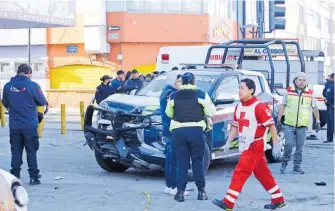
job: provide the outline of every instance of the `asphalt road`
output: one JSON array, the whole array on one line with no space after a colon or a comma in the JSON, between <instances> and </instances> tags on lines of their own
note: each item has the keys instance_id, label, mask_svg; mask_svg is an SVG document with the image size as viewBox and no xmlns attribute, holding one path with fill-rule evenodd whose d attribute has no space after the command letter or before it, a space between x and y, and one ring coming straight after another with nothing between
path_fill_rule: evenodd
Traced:
<instances>
[{"instance_id":1,"label":"asphalt road","mask_svg":"<svg viewBox=\"0 0 335 211\"><path fill-rule=\"evenodd\" d=\"M83 146L84 142L84 136L80 130L79 117L73 116L68 116L67 135L60 135L60 121L58 116L47 116L44 133L44 138L40 139L40 149L38 155L42 178L42 184L32 188L28 184L29 179L26 164L23 165L22 180L29 193L29 210L36 211L61 211L112 210L133 211L148 210L153 211L218 210L211 202L213 198L222 198L227 190L233 169L238 161L238 158L214 162L211 167L207 176L207 192L210 200L206 201L196 201L197 194L196 190L186 197L186 202L182 203L175 202L172 196L164 194L164 174L159 168L148 171L137 171L131 168L124 173L109 173L101 169L96 163L93 153L87 146ZM287 206L280 210L301 211L310 210L327 211L334 210L334 145L321 143L325 138L326 131L319 131L319 141L306 141L303 165L306 175L296 175L291 172L292 167L290 163L287 174L279 174L280 164L270 164L271 169L282 191L287 202ZM237 202L236 209L240 211L253 210L263 210L263 205L270 201L270 197L255 178L251 176L247 182ZM10 152L8 132L8 128L0 128L0 167L9 171L10 159ZM314 182L326 181L327 186L316 186ZM54 179L59 176L63 178L59 180ZM193 183L189 185L195 187Z\"/></svg>"}]
</instances>

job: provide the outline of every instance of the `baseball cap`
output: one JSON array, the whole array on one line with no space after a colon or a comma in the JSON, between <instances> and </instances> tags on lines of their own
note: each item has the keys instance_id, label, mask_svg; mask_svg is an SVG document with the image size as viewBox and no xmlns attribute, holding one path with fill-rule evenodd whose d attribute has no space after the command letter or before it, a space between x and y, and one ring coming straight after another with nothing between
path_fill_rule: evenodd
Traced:
<instances>
[{"instance_id":1,"label":"baseball cap","mask_svg":"<svg viewBox=\"0 0 335 211\"><path fill-rule=\"evenodd\" d=\"M113 78L108 75L105 75L101 78L100 79L101 81L105 81L106 80L111 79Z\"/></svg>"},{"instance_id":2,"label":"baseball cap","mask_svg":"<svg viewBox=\"0 0 335 211\"><path fill-rule=\"evenodd\" d=\"M135 69L134 69L130 72L133 73L137 73L139 72Z\"/></svg>"},{"instance_id":3,"label":"baseball cap","mask_svg":"<svg viewBox=\"0 0 335 211\"><path fill-rule=\"evenodd\" d=\"M26 64L23 64L19 65L17 72L17 74L23 73L27 75L27 74L31 74L32 72L32 70L30 66Z\"/></svg>"}]
</instances>

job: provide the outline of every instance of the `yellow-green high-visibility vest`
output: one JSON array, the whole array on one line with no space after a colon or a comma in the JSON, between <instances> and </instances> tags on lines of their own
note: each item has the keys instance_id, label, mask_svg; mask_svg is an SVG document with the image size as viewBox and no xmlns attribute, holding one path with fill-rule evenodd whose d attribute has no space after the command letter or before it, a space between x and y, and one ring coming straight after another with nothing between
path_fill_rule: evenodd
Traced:
<instances>
[{"instance_id":1,"label":"yellow-green high-visibility vest","mask_svg":"<svg viewBox=\"0 0 335 211\"><path fill-rule=\"evenodd\" d=\"M307 87L299 94L296 92L296 88L294 87L290 87L288 88L287 97L287 102L285 110L285 124L288 125L295 127L308 127L310 122L310 118L312 109L312 99L313 91Z\"/></svg>"}]
</instances>

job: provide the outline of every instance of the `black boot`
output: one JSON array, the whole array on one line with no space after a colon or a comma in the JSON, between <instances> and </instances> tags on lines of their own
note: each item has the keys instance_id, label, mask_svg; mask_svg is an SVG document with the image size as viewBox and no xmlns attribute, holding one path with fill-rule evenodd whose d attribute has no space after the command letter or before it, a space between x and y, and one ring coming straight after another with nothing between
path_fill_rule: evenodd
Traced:
<instances>
[{"instance_id":1,"label":"black boot","mask_svg":"<svg viewBox=\"0 0 335 211\"><path fill-rule=\"evenodd\" d=\"M184 190L178 190L175 196L174 197L175 200L179 202L184 202L185 201L184 196Z\"/></svg>"},{"instance_id":2,"label":"black boot","mask_svg":"<svg viewBox=\"0 0 335 211\"><path fill-rule=\"evenodd\" d=\"M211 202L218 207L227 211L231 211L234 209L232 208L228 208L228 207L224 201L216 199L215 199Z\"/></svg>"},{"instance_id":3,"label":"black boot","mask_svg":"<svg viewBox=\"0 0 335 211\"><path fill-rule=\"evenodd\" d=\"M275 210L275 209L284 207L286 205L285 202L282 202L278 203L273 203L265 205L264 208L265 209Z\"/></svg>"},{"instance_id":4,"label":"black boot","mask_svg":"<svg viewBox=\"0 0 335 211\"><path fill-rule=\"evenodd\" d=\"M208 200L207 194L206 193L204 189L199 189L198 192L198 200Z\"/></svg>"},{"instance_id":5,"label":"black boot","mask_svg":"<svg viewBox=\"0 0 335 211\"><path fill-rule=\"evenodd\" d=\"M37 185L41 184L40 180L36 178L36 179L31 178L30 181L30 183L28 184L33 185Z\"/></svg>"}]
</instances>

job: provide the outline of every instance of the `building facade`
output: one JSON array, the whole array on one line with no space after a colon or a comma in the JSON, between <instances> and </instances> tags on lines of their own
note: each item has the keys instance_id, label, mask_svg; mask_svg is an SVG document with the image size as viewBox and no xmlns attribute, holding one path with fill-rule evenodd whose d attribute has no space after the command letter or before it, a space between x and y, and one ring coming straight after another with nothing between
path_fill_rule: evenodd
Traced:
<instances>
[{"instance_id":1,"label":"building facade","mask_svg":"<svg viewBox=\"0 0 335 211\"><path fill-rule=\"evenodd\" d=\"M335 51L334 45L335 41L335 32L334 3L330 1L320 0L311 1L309 0L286 0L285 4L286 10L286 30L277 30L269 34L265 34L266 39L267 38L297 39L300 45L303 50L316 50L321 51L325 54L324 63L325 77L330 73L335 71L335 59L334 55ZM257 15L256 10L251 9L256 7L256 0L247 0L246 19L249 20L253 23L257 22ZM265 31L268 31L268 0L265 0Z\"/></svg>"},{"instance_id":2,"label":"building facade","mask_svg":"<svg viewBox=\"0 0 335 211\"><path fill-rule=\"evenodd\" d=\"M38 82L45 91L47 87L46 77L48 72L46 38L46 32L45 27L75 26L75 12L76 2L70 0L66 1L14 1L4 1L0 2L0 84L0 88L16 73L15 71L20 64L28 62L28 57L30 57L31 65L34 72L34 80ZM30 48L27 47L30 39ZM34 28L30 30L27 28Z\"/></svg>"}]
</instances>

